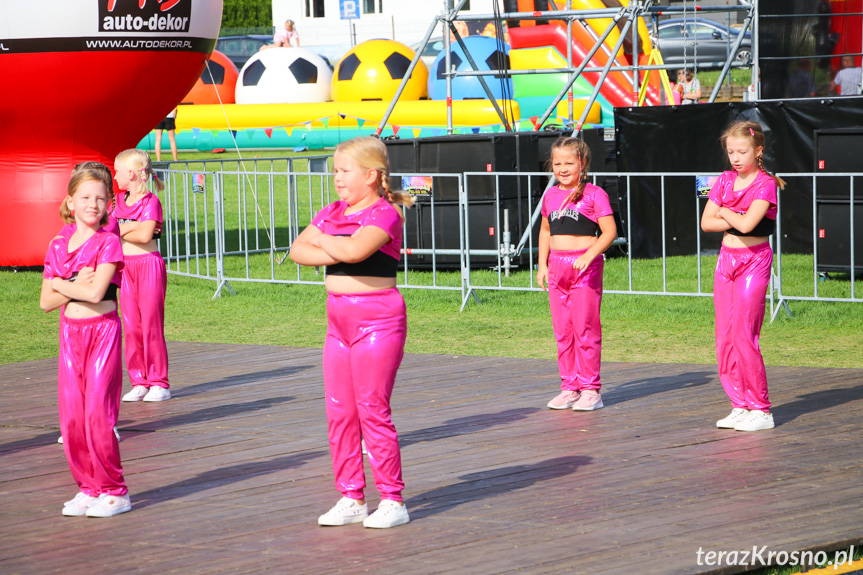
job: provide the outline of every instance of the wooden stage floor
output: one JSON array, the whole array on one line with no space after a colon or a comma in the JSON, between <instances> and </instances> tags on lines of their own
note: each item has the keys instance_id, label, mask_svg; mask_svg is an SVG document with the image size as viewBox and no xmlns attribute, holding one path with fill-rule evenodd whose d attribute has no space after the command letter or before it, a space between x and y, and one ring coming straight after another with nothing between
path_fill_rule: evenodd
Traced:
<instances>
[{"instance_id":1,"label":"wooden stage floor","mask_svg":"<svg viewBox=\"0 0 863 575\"><path fill-rule=\"evenodd\" d=\"M390 530L370 530L358 525L321 529L315 521L339 496L333 487L323 407L320 349L169 343L174 398L170 402L121 404L122 455L134 511L109 519L63 518L59 510L76 491L58 443L54 359L0 366L0 574L181 573L185 575L225 573L551 573L652 574L717 572L718 566L705 565L707 551L775 551L833 550L863 543L863 369L768 368L777 429L756 434L715 429L714 422L730 410L713 366L616 363L604 365L605 410L581 413L545 409L558 386L555 361L409 354L402 365L393 401L394 419L400 432L411 524ZM379 500L368 471L370 508ZM724 572L741 572L745 567L723 567Z\"/></svg>"}]
</instances>

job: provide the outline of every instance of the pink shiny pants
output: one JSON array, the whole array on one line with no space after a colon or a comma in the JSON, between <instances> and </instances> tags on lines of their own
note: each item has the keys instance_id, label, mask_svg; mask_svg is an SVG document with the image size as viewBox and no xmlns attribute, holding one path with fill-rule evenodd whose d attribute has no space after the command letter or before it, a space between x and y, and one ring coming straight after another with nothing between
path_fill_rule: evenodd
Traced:
<instances>
[{"instance_id":1,"label":"pink shiny pants","mask_svg":"<svg viewBox=\"0 0 863 575\"><path fill-rule=\"evenodd\" d=\"M403 487L399 442L396 430L391 418L390 400L397 371L402 360L407 330L405 303L399 291L395 288L362 294L328 294L327 303L328 327L323 354L323 365L328 433L336 487L346 498L363 499L365 483L361 438L365 441L375 485L383 499L401 501Z\"/></svg>"},{"instance_id":2,"label":"pink shiny pants","mask_svg":"<svg viewBox=\"0 0 863 575\"><path fill-rule=\"evenodd\" d=\"M115 311L94 318L76 319L64 317L61 313L59 338L58 400L61 432L65 454L73 477L81 491L92 497L103 493L122 495L128 492L124 481L119 448L113 429L117 421L122 385L121 322Z\"/></svg>"},{"instance_id":3,"label":"pink shiny pants","mask_svg":"<svg viewBox=\"0 0 863 575\"><path fill-rule=\"evenodd\" d=\"M759 345L759 339L765 313L765 298L771 275L773 255L768 242L748 248L729 248L723 245L717 263L714 285L715 331L718 366L720 381L734 408L769 411L770 407L765 368Z\"/></svg>"},{"instance_id":4,"label":"pink shiny pants","mask_svg":"<svg viewBox=\"0 0 863 575\"><path fill-rule=\"evenodd\" d=\"M599 390L601 386L600 376L602 335L600 317L604 263L604 256L598 256L582 271L573 270L573 262L587 250L565 251L550 250L548 266L549 271L548 288L552 323L557 345L558 359L562 390Z\"/></svg>"},{"instance_id":5,"label":"pink shiny pants","mask_svg":"<svg viewBox=\"0 0 863 575\"><path fill-rule=\"evenodd\" d=\"M126 368L132 385L153 386L169 388L168 375L168 357L164 331L164 317L167 276L164 262L158 251L148 254L125 257L119 300L125 338L125 358Z\"/></svg>"}]
</instances>

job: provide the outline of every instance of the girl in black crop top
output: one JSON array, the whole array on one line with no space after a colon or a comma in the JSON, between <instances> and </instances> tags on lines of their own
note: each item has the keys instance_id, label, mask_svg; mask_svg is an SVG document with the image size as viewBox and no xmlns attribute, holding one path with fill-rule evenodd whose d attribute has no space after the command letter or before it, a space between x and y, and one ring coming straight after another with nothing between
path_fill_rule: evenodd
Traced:
<instances>
[{"instance_id":1,"label":"girl in black crop top","mask_svg":"<svg viewBox=\"0 0 863 575\"><path fill-rule=\"evenodd\" d=\"M546 191L543 200L542 222L540 231L537 280L541 288L548 290L553 327L557 344L561 384L561 392L547 404L550 409L585 411L603 407L600 391L601 334L600 313L604 259L603 254L616 237L616 228L607 194L600 188L585 181L589 163L589 150L583 141L573 138L560 138L552 147L551 159L552 169L558 184Z\"/></svg>"}]
</instances>

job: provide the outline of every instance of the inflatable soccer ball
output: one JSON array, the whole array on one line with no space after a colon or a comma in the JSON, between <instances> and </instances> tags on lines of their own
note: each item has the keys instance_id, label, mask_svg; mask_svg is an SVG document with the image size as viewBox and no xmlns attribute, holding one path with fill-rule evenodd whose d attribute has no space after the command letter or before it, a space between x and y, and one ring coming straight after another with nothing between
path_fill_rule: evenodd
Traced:
<instances>
[{"instance_id":1,"label":"inflatable soccer ball","mask_svg":"<svg viewBox=\"0 0 863 575\"><path fill-rule=\"evenodd\" d=\"M398 42L390 40L370 40L357 45L343 56L336 68L333 78L331 95L334 101L390 101L395 94L414 56L413 50ZM427 96L426 84L428 76L428 70L423 62L419 60L401 96L402 100L418 100Z\"/></svg>"},{"instance_id":2,"label":"inflatable soccer ball","mask_svg":"<svg viewBox=\"0 0 863 575\"><path fill-rule=\"evenodd\" d=\"M509 45L504 44L505 51L501 52L497 39L485 36L470 36L463 39L468 51L480 71L509 69ZM487 96L477 76L462 76L452 78L452 99L485 99ZM445 52L440 52L432 65L433 74L428 79L428 91L430 100L446 100L446 67ZM468 71L473 69L460 45L452 41L451 64L456 71ZM482 76L496 99L502 99L504 95L501 78L497 76ZM510 99L513 93L512 78L506 78L508 92Z\"/></svg>"},{"instance_id":3,"label":"inflatable soccer ball","mask_svg":"<svg viewBox=\"0 0 863 575\"><path fill-rule=\"evenodd\" d=\"M236 104L316 103L328 101L332 72L321 56L303 48L285 47L264 50L251 57L246 63L240 73L235 92Z\"/></svg>"},{"instance_id":4,"label":"inflatable soccer ball","mask_svg":"<svg viewBox=\"0 0 863 575\"><path fill-rule=\"evenodd\" d=\"M224 104L235 103L235 88L239 73L233 62L226 56L220 52L214 50L201 76L190 91L182 100L182 104Z\"/></svg>"}]
</instances>

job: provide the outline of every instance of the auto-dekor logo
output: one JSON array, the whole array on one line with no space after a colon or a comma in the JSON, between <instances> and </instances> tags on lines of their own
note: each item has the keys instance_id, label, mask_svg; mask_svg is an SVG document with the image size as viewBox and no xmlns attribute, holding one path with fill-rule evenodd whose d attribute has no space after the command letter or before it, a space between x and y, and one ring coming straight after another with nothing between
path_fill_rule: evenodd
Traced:
<instances>
[{"instance_id":1,"label":"auto-dekor logo","mask_svg":"<svg viewBox=\"0 0 863 575\"><path fill-rule=\"evenodd\" d=\"M99 31L115 32L119 31L149 33L172 32L188 32L190 28L190 20L192 0L99 0Z\"/></svg>"}]
</instances>

